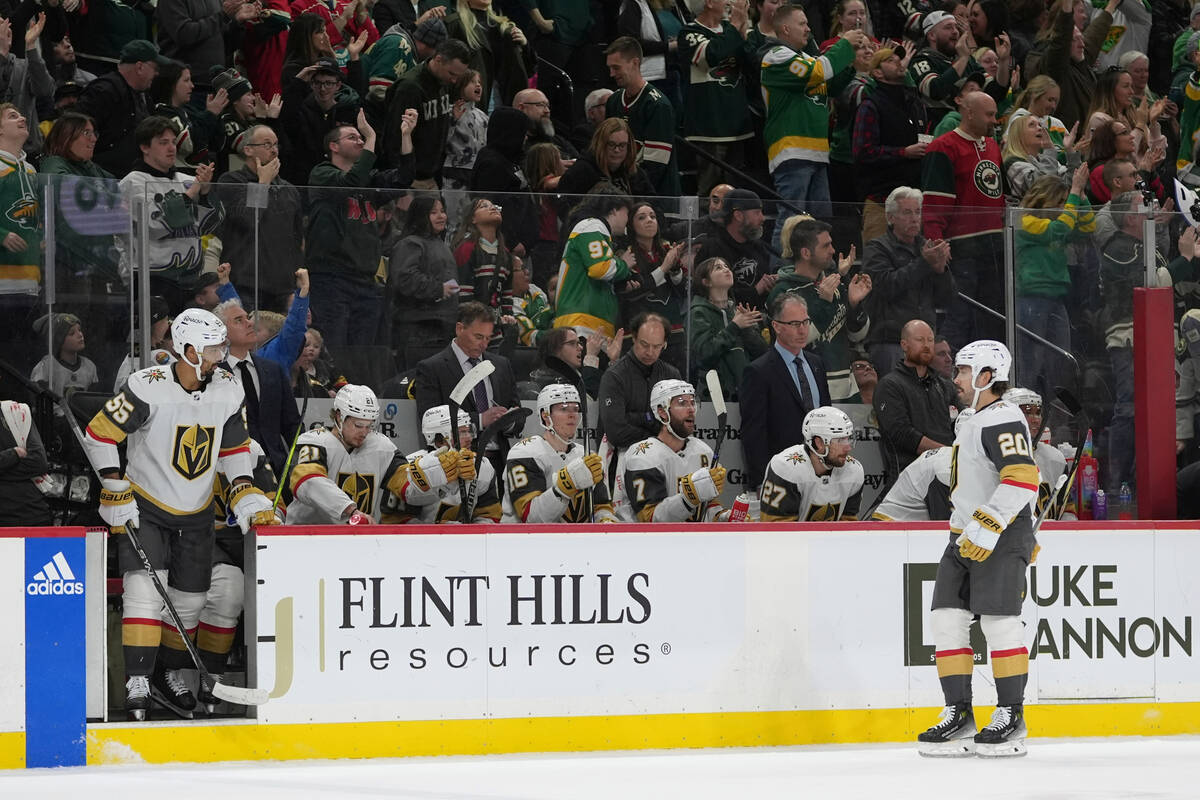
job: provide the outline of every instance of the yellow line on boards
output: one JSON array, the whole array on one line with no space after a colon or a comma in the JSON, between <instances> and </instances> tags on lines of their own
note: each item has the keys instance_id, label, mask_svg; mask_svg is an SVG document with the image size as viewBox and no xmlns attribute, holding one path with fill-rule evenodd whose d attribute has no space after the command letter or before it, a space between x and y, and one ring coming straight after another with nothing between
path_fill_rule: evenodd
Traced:
<instances>
[{"instance_id":1,"label":"yellow line on boards","mask_svg":"<svg viewBox=\"0 0 1200 800\"><path fill-rule=\"evenodd\" d=\"M17 769L26 767L26 734L22 731L16 732L0 732L0 769Z\"/></svg>"},{"instance_id":2,"label":"yellow line on boards","mask_svg":"<svg viewBox=\"0 0 1200 800\"><path fill-rule=\"evenodd\" d=\"M719 747L739 747L912 741L917 733L935 722L938 708L823 710L650 715L260 725L251 720L204 725L99 724L88 727L88 764L198 762L271 759L352 758ZM1104 703L1089 705L1034 705L1025 707L1031 733L1040 737L1200 734L1200 703ZM978 719L987 720L991 708L977 707Z\"/></svg>"}]
</instances>

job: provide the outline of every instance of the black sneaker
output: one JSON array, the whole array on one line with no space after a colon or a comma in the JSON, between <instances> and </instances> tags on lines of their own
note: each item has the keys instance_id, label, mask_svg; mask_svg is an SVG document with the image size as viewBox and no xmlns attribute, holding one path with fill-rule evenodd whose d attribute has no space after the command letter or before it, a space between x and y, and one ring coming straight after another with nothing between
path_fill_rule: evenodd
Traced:
<instances>
[{"instance_id":1,"label":"black sneaker","mask_svg":"<svg viewBox=\"0 0 1200 800\"><path fill-rule=\"evenodd\" d=\"M138 675L129 677L126 684L127 694L125 707L130 720L145 721L150 704L150 682L148 676Z\"/></svg>"},{"instance_id":2,"label":"black sneaker","mask_svg":"<svg viewBox=\"0 0 1200 800\"><path fill-rule=\"evenodd\" d=\"M151 695L154 700L178 716L188 719L192 718L196 703L196 699L184 681L179 670L168 670L156 667L151 680Z\"/></svg>"},{"instance_id":3,"label":"black sneaker","mask_svg":"<svg viewBox=\"0 0 1200 800\"><path fill-rule=\"evenodd\" d=\"M1025 741L1027 730L1023 715L1023 704L1022 705L997 706L988 725L975 735L974 740L977 754L982 757L1007 757L1022 756L1026 754Z\"/></svg>"},{"instance_id":4,"label":"black sneaker","mask_svg":"<svg viewBox=\"0 0 1200 800\"><path fill-rule=\"evenodd\" d=\"M975 741L972 737L976 734L977 729L975 724L972 707L968 704L953 704L944 707L937 723L918 736L918 751L922 756L937 757L967 757L975 752Z\"/></svg>"}]
</instances>

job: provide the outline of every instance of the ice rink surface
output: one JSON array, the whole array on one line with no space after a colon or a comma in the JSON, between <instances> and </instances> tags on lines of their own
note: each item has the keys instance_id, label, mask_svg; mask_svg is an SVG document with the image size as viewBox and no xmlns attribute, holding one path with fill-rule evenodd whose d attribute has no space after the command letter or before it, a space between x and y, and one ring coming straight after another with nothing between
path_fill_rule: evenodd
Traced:
<instances>
[{"instance_id":1,"label":"ice rink surface","mask_svg":"<svg viewBox=\"0 0 1200 800\"><path fill-rule=\"evenodd\" d=\"M826 798L842 800L952 796L980 800L991 798L1034 800L1200 798L1200 737L1057 740L1030 740L1027 757L1011 759L928 759L919 757L911 745L894 745L662 751L652 752L248 763L205 765L97 767L0 772L0 797L12 800L31 798L197 800L339 798L394 798L398 800L666 800L749 800L753 798Z\"/></svg>"}]
</instances>

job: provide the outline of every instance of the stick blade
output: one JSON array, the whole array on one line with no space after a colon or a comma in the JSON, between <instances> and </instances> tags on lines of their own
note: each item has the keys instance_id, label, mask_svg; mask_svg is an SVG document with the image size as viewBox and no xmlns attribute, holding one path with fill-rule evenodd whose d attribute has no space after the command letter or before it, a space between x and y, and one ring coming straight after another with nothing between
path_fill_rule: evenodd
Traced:
<instances>
[{"instance_id":1,"label":"stick blade","mask_svg":"<svg viewBox=\"0 0 1200 800\"><path fill-rule=\"evenodd\" d=\"M1082 409L1082 405L1072 392L1062 386L1056 388L1055 395L1058 400L1069 413L1076 416Z\"/></svg>"},{"instance_id":2,"label":"stick blade","mask_svg":"<svg viewBox=\"0 0 1200 800\"><path fill-rule=\"evenodd\" d=\"M232 704L248 706L257 706L265 704L269 698L269 691L262 688L256 688L236 687L217 682L212 686L212 693L216 697Z\"/></svg>"},{"instance_id":3,"label":"stick blade","mask_svg":"<svg viewBox=\"0 0 1200 800\"><path fill-rule=\"evenodd\" d=\"M726 413L726 405L722 387L716 370L709 370L705 376L705 380L713 406L719 416Z\"/></svg>"},{"instance_id":4,"label":"stick blade","mask_svg":"<svg viewBox=\"0 0 1200 800\"><path fill-rule=\"evenodd\" d=\"M495 364L488 360L484 360L470 369L456 385L448 396L456 405L461 406L467 395L471 392L475 385L494 372Z\"/></svg>"}]
</instances>

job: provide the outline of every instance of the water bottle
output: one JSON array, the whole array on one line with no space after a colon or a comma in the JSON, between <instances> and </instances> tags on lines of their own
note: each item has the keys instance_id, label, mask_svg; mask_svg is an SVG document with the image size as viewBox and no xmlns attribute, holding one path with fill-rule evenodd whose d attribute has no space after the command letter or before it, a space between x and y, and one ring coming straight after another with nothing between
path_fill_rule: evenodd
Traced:
<instances>
[{"instance_id":1,"label":"water bottle","mask_svg":"<svg viewBox=\"0 0 1200 800\"><path fill-rule=\"evenodd\" d=\"M1119 519L1126 520L1132 519L1132 496L1131 489L1128 482L1123 482L1120 488L1119 495Z\"/></svg>"},{"instance_id":2,"label":"water bottle","mask_svg":"<svg viewBox=\"0 0 1200 800\"><path fill-rule=\"evenodd\" d=\"M741 492L735 499L731 507L729 522L745 522L747 519L751 497L749 493Z\"/></svg>"},{"instance_id":3,"label":"water bottle","mask_svg":"<svg viewBox=\"0 0 1200 800\"><path fill-rule=\"evenodd\" d=\"M1096 520L1108 520L1107 505L1107 497L1105 492L1101 489L1096 489L1093 500L1093 518Z\"/></svg>"}]
</instances>

